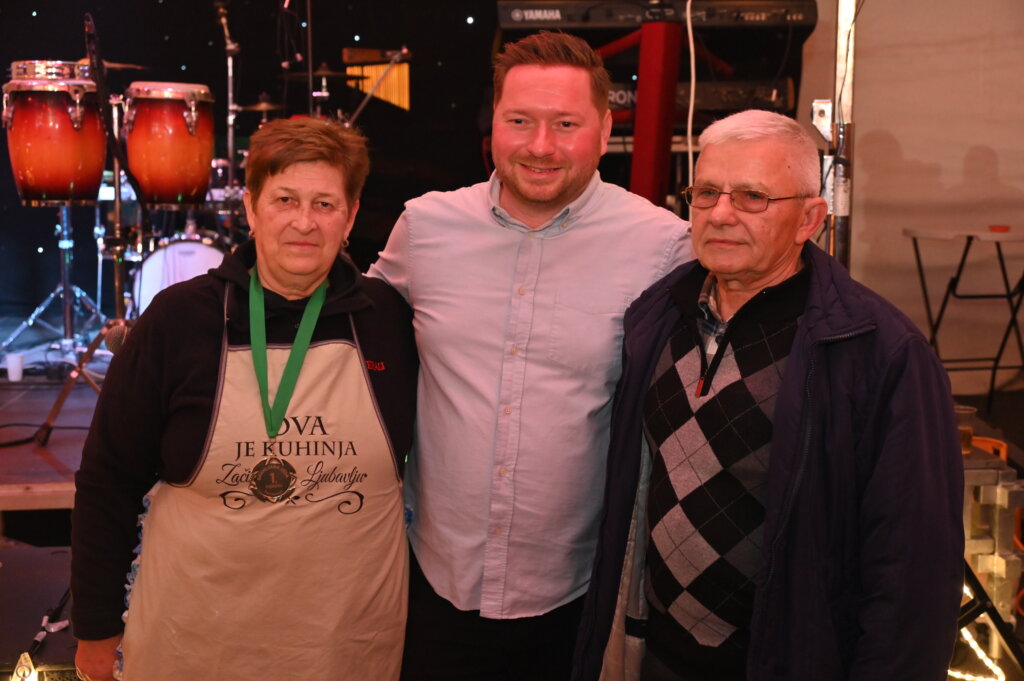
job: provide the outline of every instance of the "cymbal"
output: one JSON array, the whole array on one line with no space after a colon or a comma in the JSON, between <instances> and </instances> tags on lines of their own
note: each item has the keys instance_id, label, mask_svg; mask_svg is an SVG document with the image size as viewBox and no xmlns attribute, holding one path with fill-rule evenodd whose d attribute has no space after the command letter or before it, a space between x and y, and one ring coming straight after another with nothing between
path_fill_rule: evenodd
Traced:
<instances>
[{"instance_id":1,"label":"cymbal","mask_svg":"<svg viewBox=\"0 0 1024 681\"><path fill-rule=\"evenodd\" d=\"M256 104L240 107L240 110L245 111L256 111L258 112L280 110L282 108L280 105L265 101L262 101Z\"/></svg>"},{"instance_id":2,"label":"cymbal","mask_svg":"<svg viewBox=\"0 0 1024 681\"><path fill-rule=\"evenodd\" d=\"M150 68L146 66L128 63L121 63L104 60L104 65L107 69L124 70L145 70ZM89 59L86 57L78 60L77 63L85 65L89 64Z\"/></svg>"},{"instance_id":3,"label":"cymbal","mask_svg":"<svg viewBox=\"0 0 1024 681\"><path fill-rule=\"evenodd\" d=\"M335 71L322 67L312 73L315 78L331 78L342 79L350 81L365 80L367 76L358 75ZM308 74L303 72L285 74L285 77L290 80L302 80L307 78Z\"/></svg>"}]
</instances>

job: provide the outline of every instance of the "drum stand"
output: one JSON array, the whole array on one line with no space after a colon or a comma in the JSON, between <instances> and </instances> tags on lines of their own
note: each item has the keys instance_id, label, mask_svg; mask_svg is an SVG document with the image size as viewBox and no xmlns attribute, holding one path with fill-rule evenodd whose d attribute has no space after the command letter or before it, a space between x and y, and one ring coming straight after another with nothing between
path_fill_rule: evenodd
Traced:
<instances>
[{"instance_id":1,"label":"drum stand","mask_svg":"<svg viewBox=\"0 0 1024 681\"><path fill-rule=\"evenodd\" d=\"M70 283L70 272L73 259L73 243L69 201L58 209L59 223L57 227L58 246L61 252L60 269L61 281L47 297L15 330L0 346L0 351L6 351L17 338L30 327L37 325L58 334L60 331L41 317L57 297L61 297L63 317L63 336L60 341L60 350L64 356L72 356L76 348L76 340L74 332L74 321L75 311L83 308L91 314L85 324L86 328L95 321L106 322L106 318L100 310L98 305L82 289Z\"/></svg>"},{"instance_id":2,"label":"drum stand","mask_svg":"<svg viewBox=\"0 0 1024 681\"><path fill-rule=\"evenodd\" d=\"M126 318L125 291L125 255L127 247L122 228L121 167L118 157L115 154L113 163L114 189L114 215L113 238L109 240L113 259L115 318L107 319L98 333L86 349L68 376L46 419L34 435L34 440L41 446L46 446L58 417L66 400L80 376L95 392L100 393L100 387L93 378L87 374L85 368L101 344L106 341L108 349L114 354L119 350L132 324ZM111 101L115 139L119 129L118 106L121 101L121 96L112 96Z\"/></svg>"}]
</instances>

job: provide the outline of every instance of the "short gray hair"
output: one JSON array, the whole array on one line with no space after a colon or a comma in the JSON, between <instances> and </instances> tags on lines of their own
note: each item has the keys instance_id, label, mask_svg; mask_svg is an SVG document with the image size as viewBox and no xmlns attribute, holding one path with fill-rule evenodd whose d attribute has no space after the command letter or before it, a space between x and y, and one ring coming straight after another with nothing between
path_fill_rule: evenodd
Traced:
<instances>
[{"instance_id":1,"label":"short gray hair","mask_svg":"<svg viewBox=\"0 0 1024 681\"><path fill-rule=\"evenodd\" d=\"M821 189L821 171L817 145L805 128L791 118L770 111L751 109L728 116L709 125L698 138L700 147L734 141L753 141L772 140L791 145L793 150L790 158L798 192L802 195L819 196Z\"/></svg>"}]
</instances>

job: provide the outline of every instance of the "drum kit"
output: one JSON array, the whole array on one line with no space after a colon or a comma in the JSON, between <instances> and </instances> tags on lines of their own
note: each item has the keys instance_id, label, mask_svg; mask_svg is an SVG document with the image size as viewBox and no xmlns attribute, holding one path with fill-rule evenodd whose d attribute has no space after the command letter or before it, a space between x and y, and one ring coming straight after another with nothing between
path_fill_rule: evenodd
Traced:
<instances>
[{"instance_id":1,"label":"drum kit","mask_svg":"<svg viewBox=\"0 0 1024 681\"><path fill-rule=\"evenodd\" d=\"M105 194L103 185L107 140L96 86L87 63L57 61L17 61L11 65L11 80L3 86L3 124L7 131L10 162L19 195L24 205L60 209L58 244L62 254L61 281L51 295L0 347L3 351L27 328L38 321L46 306L59 296L65 303L65 327L61 347L65 352L75 349L71 304L85 305L95 319L105 320L96 303L68 280L73 242L69 206L96 204ZM127 154L127 165L140 190L137 194L125 185L127 198L138 199L150 210L195 211L206 204L212 176L223 177L228 161L214 158L213 95L205 84L135 81L121 94L109 98L114 120L124 119L119 134ZM125 316L138 316L158 290L201 273L219 264L226 246L224 239L194 229L194 219L187 219L185 233L161 235L139 230L116 251L117 241L101 240L106 258L133 263L131 290L115 293L125 298ZM219 197L222 203L232 188L221 178Z\"/></svg>"},{"instance_id":2,"label":"drum kit","mask_svg":"<svg viewBox=\"0 0 1024 681\"><path fill-rule=\"evenodd\" d=\"M217 17L224 30L228 77L228 159L214 159L214 99L210 86L195 83L134 81L121 93L106 92L106 70L142 70L139 65L107 62L98 58L98 46L91 16L86 15L86 41L90 56L76 62L42 60L13 62L9 82L3 85L2 123L7 135L10 162L19 195L23 205L58 209L57 241L61 255L61 280L53 292L0 345L0 352L6 351L23 332L35 324L57 332L41 315L58 298L63 304L64 330L59 346L64 357L74 356L76 311L87 311L86 327L97 321L109 328L98 303L69 281L73 243L70 206L95 205L98 252L97 300L102 289L103 262L114 261L115 308L118 325L127 327L161 289L216 267L231 244L235 228L244 222L241 207L242 190L236 179L234 131L236 113L250 109L234 105L234 58L239 50L228 29L226 10L220 5ZM137 227L124 229L123 201L136 201ZM205 231L197 228L197 212L212 213L215 230ZM112 229L104 228L100 203L113 200ZM163 229L151 229L150 211L166 211ZM105 171L108 143L112 152L114 171ZM255 110L265 112L278 107L264 100Z\"/></svg>"},{"instance_id":3,"label":"drum kit","mask_svg":"<svg viewBox=\"0 0 1024 681\"><path fill-rule=\"evenodd\" d=\"M57 239L61 257L61 280L54 291L0 346L5 352L20 334L36 323L57 331L40 317L57 297L62 303L64 328L60 346L67 380L47 420L33 438L45 446L58 412L78 376L98 391L99 387L84 368L104 340L110 352L117 352L134 320L158 291L218 266L230 242L217 232L207 233L196 229L195 212L207 206L212 176L219 186L217 206L221 213L240 214L241 190L235 184L233 163L214 157L213 94L206 84L135 81L121 94L107 94L105 74L106 68L143 68L125 64L113 64L100 60L90 17L86 15L88 59L77 62L41 60L13 62L10 81L3 85L2 123L7 133L9 155L15 183L23 205L58 209ZM73 243L70 206L95 204L97 213L96 233L101 267L104 259L113 261L116 318L108 319L93 300L70 281ZM150 211L185 211L185 231L158 235L151 228ZM74 327L75 311L84 307L91 314L85 326L100 321L102 329L79 356ZM123 200L136 200L140 225L131 233L123 229ZM103 227L100 218L100 200L113 198L112 231ZM108 143L113 156L112 197L103 185ZM128 264L133 264L130 285L126 285Z\"/></svg>"},{"instance_id":4,"label":"drum kit","mask_svg":"<svg viewBox=\"0 0 1024 681\"><path fill-rule=\"evenodd\" d=\"M35 324L57 331L40 317L54 300L61 299L64 327L59 349L67 360L62 366L72 365L65 388L35 440L45 445L54 419L76 377L83 377L97 392L100 388L82 369L104 340L110 352L117 352L133 322L160 290L216 267L230 247L236 226L244 223L241 187L236 179L235 118L240 111L260 112L265 123L269 112L281 108L263 95L255 106L237 106L234 101L234 59L240 50L228 31L226 10L219 4L217 17L224 30L227 77L227 159L214 159L213 95L208 85L176 82L134 81L120 94L107 92L106 69L144 69L136 65L102 61L91 16L86 14L86 45L90 56L76 62L41 60L13 62L10 81L3 85L2 125L6 129L11 167L23 205L58 209L57 243L61 254L60 284L0 346L0 352L6 351L20 334ZM70 206L95 205L99 259L97 298L101 289L103 261L113 261L115 318L107 319L96 302L70 281L73 242ZM305 74L310 90L310 115L319 115L329 96L327 79L355 80L363 77L332 71L324 65ZM74 327L75 311L89 312L87 324L102 323L98 334L78 358ZM169 211L171 216L185 214L184 231L153 231L150 211ZM124 229L123 202L134 200L138 211L137 228ZM219 230L206 232L196 227L198 211L214 212ZM113 200L112 228L104 227L100 214L100 202ZM386 54L392 64L409 59L407 48ZM376 84L352 117L339 117L351 125L376 88ZM113 171L104 171L108 146L111 152ZM181 220L166 220L178 226Z\"/></svg>"}]
</instances>

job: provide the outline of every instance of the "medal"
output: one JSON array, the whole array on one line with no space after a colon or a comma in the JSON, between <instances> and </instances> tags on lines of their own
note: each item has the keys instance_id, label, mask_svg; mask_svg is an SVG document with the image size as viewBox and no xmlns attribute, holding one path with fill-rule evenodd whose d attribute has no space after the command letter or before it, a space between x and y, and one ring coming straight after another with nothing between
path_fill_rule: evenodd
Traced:
<instances>
[{"instance_id":1,"label":"medal","mask_svg":"<svg viewBox=\"0 0 1024 681\"><path fill-rule=\"evenodd\" d=\"M272 440L276 438L286 414L310 341L326 295L327 279L320 284L307 302L272 405L269 400L264 292L258 276L258 267L254 266L251 272L249 294L250 330L253 363L261 398L262 409L267 436ZM273 503L286 499L293 492L297 478L294 468L287 462L273 456L256 465L253 469L249 487L259 499Z\"/></svg>"},{"instance_id":2,"label":"medal","mask_svg":"<svg viewBox=\"0 0 1024 681\"><path fill-rule=\"evenodd\" d=\"M256 497L263 501L274 503L287 499L294 490L297 478L295 469L286 461L275 456L259 462L252 470L249 485L250 489Z\"/></svg>"}]
</instances>

